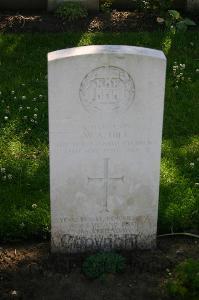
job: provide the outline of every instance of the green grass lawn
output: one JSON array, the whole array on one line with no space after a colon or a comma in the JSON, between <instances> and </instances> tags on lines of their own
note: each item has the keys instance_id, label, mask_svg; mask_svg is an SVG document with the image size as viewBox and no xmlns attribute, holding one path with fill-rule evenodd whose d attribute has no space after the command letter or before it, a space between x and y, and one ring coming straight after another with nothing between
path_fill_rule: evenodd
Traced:
<instances>
[{"instance_id":1,"label":"green grass lawn","mask_svg":"<svg viewBox=\"0 0 199 300\"><path fill-rule=\"evenodd\" d=\"M19 34L15 35L5 34L0 35L0 188L0 238L6 239L21 238L29 238L34 236L47 237L50 226L49 181L48 142L48 109L47 86L47 52L68 47L95 44L118 44L142 46L163 50L168 58L164 127L162 151L159 220L159 232L194 230L199 228L199 133L199 38L199 32L191 32L175 35L162 32L144 33L93 33L31 34Z\"/></svg>"}]
</instances>

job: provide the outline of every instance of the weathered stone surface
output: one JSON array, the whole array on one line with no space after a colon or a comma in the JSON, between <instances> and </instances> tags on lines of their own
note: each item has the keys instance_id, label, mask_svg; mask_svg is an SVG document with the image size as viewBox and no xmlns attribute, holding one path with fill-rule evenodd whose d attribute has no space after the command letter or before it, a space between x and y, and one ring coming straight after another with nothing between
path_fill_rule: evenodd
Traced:
<instances>
[{"instance_id":1,"label":"weathered stone surface","mask_svg":"<svg viewBox=\"0 0 199 300\"><path fill-rule=\"evenodd\" d=\"M94 11L99 9L99 0L73 0L73 2L82 2L88 9L89 10L94 10ZM48 0L48 10L50 11L55 9L60 3L70 1L68 0Z\"/></svg>"},{"instance_id":2,"label":"weathered stone surface","mask_svg":"<svg viewBox=\"0 0 199 300\"><path fill-rule=\"evenodd\" d=\"M99 249L107 250L116 249L148 248L155 246L157 223L161 143L164 99L166 60L164 54L160 51L143 48L124 46L88 46L57 51L48 54L49 77L49 124L50 146L50 171L52 230L52 251L57 252L81 252Z\"/></svg>"},{"instance_id":3,"label":"weathered stone surface","mask_svg":"<svg viewBox=\"0 0 199 300\"><path fill-rule=\"evenodd\" d=\"M198 12L199 10L199 0L187 0L187 10L192 12L196 11L194 12Z\"/></svg>"}]
</instances>

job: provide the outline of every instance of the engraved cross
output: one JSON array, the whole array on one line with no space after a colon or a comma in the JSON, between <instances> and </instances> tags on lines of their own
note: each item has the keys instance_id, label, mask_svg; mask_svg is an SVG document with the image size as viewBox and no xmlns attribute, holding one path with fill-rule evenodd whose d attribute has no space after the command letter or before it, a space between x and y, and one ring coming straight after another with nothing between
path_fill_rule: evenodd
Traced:
<instances>
[{"instance_id":1,"label":"engraved cross","mask_svg":"<svg viewBox=\"0 0 199 300\"><path fill-rule=\"evenodd\" d=\"M108 211L108 202L109 188L110 180L113 180L120 181L124 182L124 176L116 178L112 177L109 177L109 158L105 158L104 161L104 177L100 177L96 178L88 177L88 182L99 180L100 181L104 181L104 199L103 208L107 213Z\"/></svg>"}]
</instances>

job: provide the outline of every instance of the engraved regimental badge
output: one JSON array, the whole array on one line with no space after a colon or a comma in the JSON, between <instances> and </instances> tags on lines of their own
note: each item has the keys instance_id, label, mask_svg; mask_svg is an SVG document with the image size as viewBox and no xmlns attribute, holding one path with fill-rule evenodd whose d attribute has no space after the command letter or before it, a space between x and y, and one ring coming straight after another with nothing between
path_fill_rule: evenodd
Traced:
<instances>
[{"instance_id":1,"label":"engraved regimental badge","mask_svg":"<svg viewBox=\"0 0 199 300\"><path fill-rule=\"evenodd\" d=\"M123 112L129 108L134 101L135 91L135 86L132 78L127 72L120 68L111 66L104 66L95 69L86 75L81 84L80 89L80 100L84 108L89 112L99 112L104 113L119 112Z\"/></svg>"}]
</instances>

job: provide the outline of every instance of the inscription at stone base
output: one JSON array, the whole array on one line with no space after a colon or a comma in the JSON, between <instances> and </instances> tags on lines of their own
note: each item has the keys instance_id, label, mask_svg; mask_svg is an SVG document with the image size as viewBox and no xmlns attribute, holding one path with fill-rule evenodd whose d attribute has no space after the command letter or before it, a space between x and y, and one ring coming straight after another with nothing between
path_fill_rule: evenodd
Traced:
<instances>
[{"instance_id":1,"label":"inscription at stone base","mask_svg":"<svg viewBox=\"0 0 199 300\"><path fill-rule=\"evenodd\" d=\"M123 234L123 236L111 235L107 237L101 236L102 237L97 236L97 237L77 236L66 234L61 237L61 242L59 248L71 253L75 253L79 252L103 250L105 251L118 250L144 249L152 249L155 245L155 235L148 236L131 234Z\"/></svg>"},{"instance_id":2,"label":"inscription at stone base","mask_svg":"<svg viewBox=\"0 0 199 300\"><path fill-rule=\"evenodd\" d=\"M58 244L60 249L64 251L71 252L93 251L102 249L106 250L121 249L147 249L155 246L155 235L147 233L149 229L154 226L153 221L150 216L140 216L134 220L131 216L119 217L106 217L96 217L98 218L86 217L72 218L64 217L59 220L63 226L61 226L65 232L61 234L58 233L55 238L55 244Z\"/></svg>"}]
</instances>

